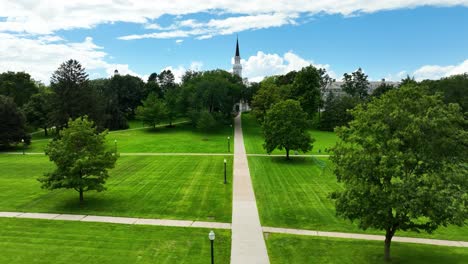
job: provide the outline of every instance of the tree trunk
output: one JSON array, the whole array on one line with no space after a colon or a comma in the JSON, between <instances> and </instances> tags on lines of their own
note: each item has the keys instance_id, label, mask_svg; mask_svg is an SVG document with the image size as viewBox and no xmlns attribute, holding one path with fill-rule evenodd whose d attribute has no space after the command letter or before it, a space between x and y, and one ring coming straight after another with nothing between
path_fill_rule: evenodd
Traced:
<instances>
[{"instance_id":1,"label":"tree trunk","mask_svg":"<svg viewBox=\"0 0 468 264\"><path fill-rule=\"evenodd\" d=\"M81 188L79 189L80 199L80 206L82 204L84 200L83 193L83 188Z\"/></svg>"},{"instance_id":2,"label":"tree trunk","mask_svg":"<svg viewBox=\"0 0 468 264\"><path fill-rule=\"evenodd\" d=\"M395 232L394 230L388 229L386 231L384 250L384 257L385 261L389 262L391 259L390 255L390 251L391 241L393 236Z\"/></svg>"},{"instance_id":3,"label":"tree trunk","mask_svg":"<svg viewBox=\"0 0 468 264\"><path fill-rule=\"evenodd\" d=\"M289 160L289 148L286 148L286 159Z\"/></svg>"},{"instance_id":4,"label":"tree trunk","mask_svg":"<svg viewBox=\"0 0 468 264\"><path fill-rule=\"evenodd\" d=\"M44 134L47 138L48 134L47 127L44 127Z\"/></svg>"}]
</instances>

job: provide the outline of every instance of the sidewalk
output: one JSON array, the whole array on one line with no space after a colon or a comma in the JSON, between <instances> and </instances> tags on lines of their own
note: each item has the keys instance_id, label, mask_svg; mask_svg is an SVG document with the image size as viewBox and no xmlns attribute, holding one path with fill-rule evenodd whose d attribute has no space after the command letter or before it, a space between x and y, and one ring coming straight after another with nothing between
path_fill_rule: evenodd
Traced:
<instances>
[{"instance_id":1,"label":"sidewalk","mask_svg":"<svg viewBox=\"0 0 468 264\"><path fill-rule=\"evenodd\" d=\"M261 226L253 188L251 181L246 152L245 151L241 123L241 115L239 114L235 119L234 162L233 183L233 203L232 228L231 264L264 264L269 263L269 260Z\"/></svg>"}]
</instances>

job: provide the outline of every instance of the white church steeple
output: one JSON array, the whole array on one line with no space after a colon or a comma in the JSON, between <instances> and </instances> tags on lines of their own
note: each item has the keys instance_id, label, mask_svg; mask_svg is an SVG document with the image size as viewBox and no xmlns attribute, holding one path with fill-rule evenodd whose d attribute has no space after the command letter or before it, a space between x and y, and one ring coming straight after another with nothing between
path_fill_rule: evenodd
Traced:
<instances>
[{"instance_id":1,"label":"white church steeple","mask_svg":"<svg viewBox=\"0 0 468 264\"><path fill-rule=\"evenodd\" d=\"M234 59L233 71L233 75L234 74L242 78L242 67L240 61L240 57L239 46L238 39L237 37L236 46L236 51Z\"/></svg>"}]
</instances>

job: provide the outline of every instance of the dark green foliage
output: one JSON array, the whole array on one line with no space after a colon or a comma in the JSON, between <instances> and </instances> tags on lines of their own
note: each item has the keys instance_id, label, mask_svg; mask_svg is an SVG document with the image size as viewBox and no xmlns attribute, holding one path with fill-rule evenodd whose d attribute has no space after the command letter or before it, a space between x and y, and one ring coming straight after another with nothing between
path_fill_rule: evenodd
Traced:
<instances>
[{"instance_id":1,"label":"dark green foliage","mask_svg":"<svg viewBox=\"0 0 468 264\"><path fill-rule=\"evenodd\" d=\"M301 69L295 76L291 91L291 97L299 101L303 110L308 114L308 118L311 119L313 118L319 107L320 103L320 89L322 80L319 71L313 66L308 66Z\"/></svg>"},{"instance_id":2,"label":"dark green foliage","mask_svg":"<svg viewBox=\"0 0 468 264\"><path fill-rule=\"evenodd\" d=\"M258 121L262 123L263 122L267 112L273 105L283 100L281 88L272 81L265 80L260 83L260 88L254 96L252 102L252 112L255 116Z\"/></svg>"},{"instance_id":3,"label":"dark green foliage","mask_svg":"<svg viewBox=\"0 0 468 264\"><path fill-rule=\"evenodd\" d=\"M46 173L43 177L38 179L42 183L42 187L50 190L63 188L76 190L80 195L80 203L83 203L83 192L92 190L101 191L105 190L104 184L108 176L108 169L113 168L118 157L118 155L112 151L107 151L105 145L105 137L108 131L98 134L93 122L85 116L68 122L68 127L60 132L60 138L49 143L45 150L46 155L55 163L56 169L52 172Z\"/></svg>"},{"instance_id":4,"label":"dark green foliage","mask_svg":"<svg viewBox=\"0 0 468 264\"><path fill-rule=\"evenodd\" d=\"M192 121L193 126L197 124L197 118L202 111L207 111L212 114L215 119L221 119L217 121L230 122L232 112L235 104L239 102L243 85L242 80L237 76L235 76L228 72L221 70L214 70L184 76L187 81L181 85L179 101L180 109L181 113L185 113Z\"/></svg>"},{"instance_id":5,"label":"dark green foliage","mask_svg":"<svg viewBox=\"0 0 468 264\"><path fill-rule=\"evenodd\" d=\"M44 135L47 136L48 134L47 130L50 125L49 114L52 111L51 106L52 93L46 89L43 89L42 91L32 96L29 101L25 106L24 104L23 110L25 114L28 125L35 128L40 128L44 129Z\"/></svg>"},{"instance_id":6,"label":"dark green foliage","mask_svg":"<svg viewBox=\"0 0 468 264\"><path fill-rule=\"evenodd\" d=\"M385 83L387 82L383 82L372 92L372 96L375 97L379 97L386 93L387 92L395 88L393 85L389 84Z\"/></svg>"},{"instance_id":7,"label":"dark green foliage","mask_svg":"<svg viewBox=\"0 0 468 264\"><path fill-rule=\"evenodd\" d=\"M343 91L344 91L349 95L353 97L357 97L361 99L364 99L368 97L369 82L367 79L368 76L364 74L361 68L358 69L358 70L350 74L345 73L343 77L343 81L344 83L342 86Z\"/></svg>"},{"instance_id":8,"label":"dark green foliage","mask_svg":"<svg viewBox=\"0 0 468 264\"><path fill-rule=\"evenodd\" d=\"M271 153L274 149L278 148L279 150L286 149L286 158L289 159L289 150L299 150L303 152L306 152L312 149L312 144L314 141L307 132L306 129L308 128L307 115L302 109L299 102L289 99L288 100L282 101L272 106L270 110L268 110L262 127L265 140L264 147L267 153Z\"/></svg>"},{"instance_id":9,"label":"dark green foliage","mask_svg":"<svg viewBox=\"0 0 468 264\"><path fill-rule=\"evenodd\" d=\"M468 215L467 205L468 201L468 169L466 165L468 161L468 134L466 130L467 121L456 104L445 105L439 96L428 95L423 88L415 86L404 86L388 92L381 97L373 100L365 106L359 105L352 112L355 119L346 127L338 129L338 135L341 139L333 150L335 155L330 158L336 164L335 173L339 181L343 183L344 190L335 192L333 196L336 200L336 210L338 215L357 222L362 229L373 228L386 231L385 246L385 258L390 259L390 244L393 236L397 230L407 230L432 232L439 226L446 226L450 224L463 225Z\"/></svg>"},{"instance_id":10,"label":"dark green foliage","mask_svg":"<svg viewBox=\"0 0 468 264\"><path fill-rule=\"evenodd\" d=\"M216 127L216 121L213 116L212 114L205 110L205 111L200 112L197 122L197 128L206 133L210 132L210 131Z\"/></svg>"},{"instance_id":11,"label":"dark green foliage","mask_svg":"<svg viewBox=\"0 0 468 264\"><path fill-rule=\"evenodd\" d=\"M26 144L30 144L30 135L26 133L25 118L23 114L18 108L14 102L12 98L0 95L0 147L7 147L11 144L17 144L24 140Z\"/></svg>"},{"instance_id":12,"label":"dark green foliage","mask_svg":"<svg viewBox=\"0 0 468 264\"><path fill-rule=\"evenodd\" d=\"M462 109L462 112L468 112L468 74L466 73L464 74L456 75L441 79L432 81L428 80L421 82L421 84L427 86L429 91L432 93L443 93L443 99L445 103L456 103L460 105Z\"/></svg>"},{"instance_id":13,"label":"dark green foliage","mask_svg":"<svg viewBox=\"0 0 468 264\"><path fill-rule=\"evenodd\" d=\"M158 78L158 83L163 95L168 91L174 88L175 88L176 84L175 83L175 78L171 70L164 70L157 76Z\"/></svg>"},{"instance_id":14,"label":"dark green foliage","mask_svg":"<svg viewBox=\"0 0 468 264\"><path fill-rule=\"evenodd\" d=\"M143 81L138 77L129 75L114 75L110 80L110 84L108 89L106 93L106 97L110 98L114 101L117 102L117 106L120 112L124 115L127 120L134 117L136 108L140 105L142 100L148 95L147 91L145 89L145 85Z\"/></svg>"},{"instance_id":15,"label":"dark green foliage","mask_svg":"<svg viewBox=\"0 0 468 264\"><path fill-rule=\"evenodd\" d=\"M329 93L329 94L325 102L324 112L320 121L320 129L327 131L333 131L336 127L348 125L346 124L353 119L352 115L347 111L352 109L362 101L358 98L345 95L337 97L333 93Z\"/></svg>"},{"instance_id":16,"label":"dark green foliage","mask_svg":"<svg viewBox=\"0 0 468 264\"><path fill-rule=\"evenodd\" d=\"M6 72L0 74L0 95L8 96L13 98L17 106L21 107L28 102L30 97L34 94L38 92L38 88L36 84L29 74L24 72Z\"/></svg>"},{"instance_id":17,"label":"dark green foliage","mask_svg":"<svg viewBox=\"0 0 468 264\"><path fill-rule=\"evenodd\" d=\"M253 97L257 92L260 88L260 84L256 82L252 82L247 86L243 86L241 92L241 96L242 100L246 101L249 105L251 105L253 100Z\"/></svg>"},{"instance_id":18,"label":"dark green foliage","mask_svg":"<svg viewBox=\"0 0 468 264\"><path fill-rule=\"evenodd\" d=\"M167 115L167 108L164 102L160 99L159 99L157 95L152 92L142 103L144 104L138 107L136 111L136 117L140 120L145 124L155 128L157 124L161 123L162 121L166 119Z\"/></svg>"},{"instance_id":19,"label":"dark green foliage","mask_svg":"<svg viewBox=\"0 0 468 264\"><path fill-rule=\"evenodd\" d=\"M80 116L88 115L93 120L100 124L102 116L99 110L99 104L97 94L89 85L88 76L78 61L74 60L68 60L60 65L60 66L53 74L51 78L51 89L53 93L51 100L51 107L50 118L51 124L55 126L59 129L63 128L67 123L69 119L74 119Z\"/></svg>"},{"instance_id":20,"label":"dark green foliage","mask_svg":"<svg viewBox=\"0 0 468 264\"><path fill-rule=\"evenodd\" d=\"M164 95L164 103L166 107L167 113L167 119L169 123L169 127L170 127L174 126L172 124L174 120L178 115L179 113L179 109L180 109L178 104L179 102L179 88L180 87L176 86L171 89L166 91Z\"/></svg>"}]
</instances>

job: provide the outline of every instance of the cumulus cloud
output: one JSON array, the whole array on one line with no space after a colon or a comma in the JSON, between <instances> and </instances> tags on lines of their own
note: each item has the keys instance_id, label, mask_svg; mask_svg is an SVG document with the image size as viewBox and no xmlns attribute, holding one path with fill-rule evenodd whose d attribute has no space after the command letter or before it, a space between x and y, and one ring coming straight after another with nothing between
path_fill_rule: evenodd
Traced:
<instances>
[{"instance_id":1,"label":"cumulus cloud","mask_svg":"<svg viewBox=\"0 0 468 264\"><path fill-rule=\"evenodd\" d=\"M426 79L440 79L440 78L458 74L468 73L468 59L457 65L449 65L445 66L435 65L427 65L423 66L416 70L413 74L416 80L420 81Z\"/></svg>"},{"instance_id":2,"label":"cumulus cloud","mask_svg":"<svg viewBox=\"0 0 468 264\"><path fill-rule=\"evenodd\" d=\"M161 70L161 71L165 70L169 70L174 74L175 82L177 83L181 83L182 76L184 75L187 70L196 71L201 71L203 66L203 63L198 61L193 61L188 68L184 66L180 65L176 67L172 66L168 66L162 69Z\"/></svg>"},{"instance_id":3,"label":"cumulus cloud","mask_svg":"<svg viewBox=\"0 0 468 264\"><path fill-rule=\"evenodd\" d=\"M318 1L302 0L291 1L287 0L252 0L247 4L238 1L228 0L207 1L203 0L179 1L175 4L171 1L160 1L156 4L150 4L145 0L120 1L105 0L101 1L61 0L38 0L34 1L22 0L0 0L0 17L5 18L0 21L0 32L23 32L37 34L52 34L59 30L67 30L81 28L91 28L104 23L126 22L142 24L147 29L162 32L169 30L179 30L183 27L189 27L184 36L194 36L193 29L206 26L211 33L198 36L205 38L211 35L222 34L227 34L244 30L272 27L295 23L299 13L306 16L319 13L336 14L347 16L363 13L370 13L385 10L431 5L436 6L452 6L457 5L468 6L468 0L389 0L381 1L359 0L355 1L327 0ZM206 22L184 20L174 25L178 28L165 28L154 22L163 15L168 15L177 20L185 16L198 13L216 13L226 15L227 18L210 20ZM162 37L166 38L170 36L166 33L161 35L143 35L147 37ZM174 39L184 35L180 32Z\"/></svg>"},{"instance_id":4,"label":"cumulus cloud","mask_svg":"<svg viewBox=\"0 0 468 264\"><path fill-rule=\"evenodd\" d=\"M35 39L17 35L4 33L0 33L1 44L0 47L0 61L5 63L0 63L0 72L9 71L24 71L30 73L32 77L45 83L49 83L50 78L53 72L67 59L76 59L88 70L104 70L110 76L116 68L125 75L126 73L136 75L136 73L130 70L126 64L114 64L106 62L107 55L100 46L96 45L91 37L87 37L83 42L65 42L60 37L54 36L47 36Z\"/></svg>"},{"instance_id":5,"label":"cumulus cloud","mask_svg":"<svg viewBox=\"0 0 468 264\"><path fill-rule=\"evenodd\" d=\"M256 55L250 57L246 60L242 59L241 62L243 69L243 76L248 78L251 81L257 82L262 80L266 76L278 75L285 74L294 70L299 70L304 67L312 65L318 68L325 68L331 77L335 78L336 74L331 70L329 64L317 64L310 60L305 59L290 51L281 56L277 54L268 54L261 51L258 51Z\"/></svg>"}]
</instances>

